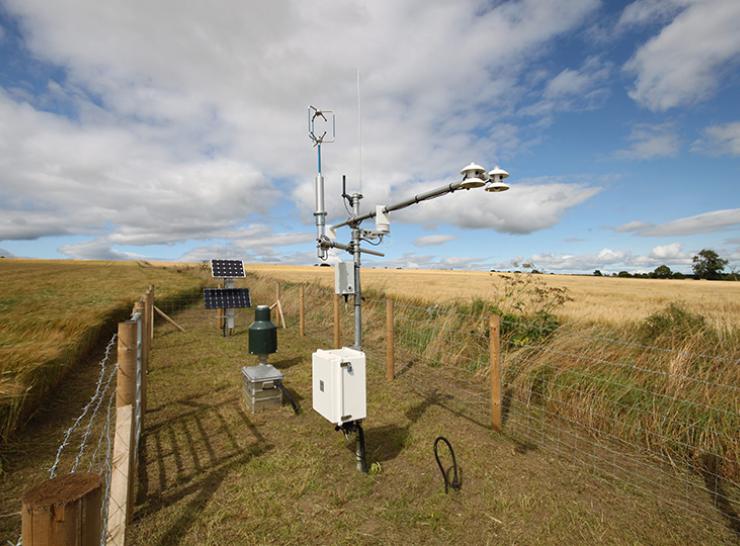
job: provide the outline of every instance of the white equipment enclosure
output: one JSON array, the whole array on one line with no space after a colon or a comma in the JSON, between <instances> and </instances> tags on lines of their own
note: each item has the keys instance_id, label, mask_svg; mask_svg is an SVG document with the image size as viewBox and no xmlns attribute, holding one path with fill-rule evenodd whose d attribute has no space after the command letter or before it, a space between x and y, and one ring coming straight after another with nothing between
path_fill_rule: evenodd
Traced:
<instances>
[{"instance_id":1,"label":"white equipment enclosure","mask_svg":"<svg viewBox=\"0 0 740 546\"><path fill-rule=\"evenodd\" d=\"M366 360L364 352L345 347L334 350L318 350L312 354L313 409L335 425L341 425L348 422L361 420L366 418Z\"/></svg>"}]
</instances>

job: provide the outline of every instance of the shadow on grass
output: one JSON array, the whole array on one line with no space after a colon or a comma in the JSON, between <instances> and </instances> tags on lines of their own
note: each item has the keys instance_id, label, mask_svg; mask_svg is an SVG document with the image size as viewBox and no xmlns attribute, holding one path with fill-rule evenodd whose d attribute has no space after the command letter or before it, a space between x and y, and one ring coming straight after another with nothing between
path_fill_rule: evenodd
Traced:
<instances>
[{"instance_id":1,"label":"shadow on grass","mask_svg":"<svg viewBox=\"0 0 740 546\"><path fill-rule=\"evenodd\" d=\"M172 524L159 541L160 546L179 544L186 535L191 527L198 519L207 504L232 470L271 450L273 446L254 446L239 456L222 465L212 469L201 479L180 490L174 495L163 498L158 508L174 503L193 493L197 493L180 512L179 516ZM149 514L145 513L136 517L145 517Z\"/></svg>"},{"instance_id":2,"label":"shadow on grass","mask_svg":"<svg viewBox=\"0 0 740 546\"><path fill-rule=\"evenodd\" d=\"M405 415L409 422L406 426L386 425L365 430L366 447L369 462L385 462L396 458L405 447L410 433L410 427L420 419L431 406L442 406L443 402L452 398L450 395L440 393L435 390L425 395L419 403L406 410ZM354 442L347 447L354 452Z\"/></svg>"},{"instance_id":3,"label":"shadow on grass","mask_svg":"<svg viewBox=\"0 0 740 546\"><path fill-rule=\"evenodd\" d=\"M293 358L280 360L272 363L276 368L281 369L287 369L299 364L305 360L301 357L295 357Z\"/></svg>"},{"instance_id":4,"label":"shadow on grass","mask_svg":"<svg viewBox=\"0 0 740 546\"><path fill-rule=\"evenodd\" d=\"M138 493L135 520L141 520L166 508L177 511L178 515L159 541L160 545L180 543L200 514L220 487L231 471L272 450L273 446L269 444L259 430L239 406L236 398L213 404L196 401L194 396L177 401L194 409L178 414L149 428L143 439L138 478L141 485ZM250 445L243 447L245 427L254 439ZM173 506L187 497L191 497L184 507Z\"/></svg>"},{"instance_id":5,"label":"shadow on grass","mask_svg":"<svg viewBox=\"0 0 740 546\"><path fill-rule=\"evenodd\" d=\"M385 462L396 458L401 452L405 446L409 435L409 427L399 427L395 425L386 425L384 426L372 428L365 431L366 448L367 452L368 462ZM354 452L354 443L347 447Z\"/></svg>"},{"instance_id":6,"label":"shadow on grass","mask_svg":"<svg viewBox=\"0 0 740 546\"><path fill-rule=\"evenodd\" d=\"M725 479L721 477L720 458L713 454L706 454L703 458L703 464L700 472L706 487L710 492L712 502L725 520L728 528L734 533L736 538L740 539L740 516L732 504L725 488L726 483Z\"/></svg>"}]
</instances>

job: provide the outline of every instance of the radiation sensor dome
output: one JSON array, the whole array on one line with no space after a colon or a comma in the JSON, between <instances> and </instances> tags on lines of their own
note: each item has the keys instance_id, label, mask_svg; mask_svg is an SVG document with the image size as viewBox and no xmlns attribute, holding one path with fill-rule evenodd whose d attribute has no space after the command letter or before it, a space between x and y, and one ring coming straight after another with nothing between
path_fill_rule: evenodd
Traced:
<instances>
[{"instance_id":1,"label":"radiation sensor dome","mask_svg":"<svg viewBox=\"0 0 740 546\"><path fill-rule=\"evenodd\" d=\"M485 190L489 192L500 192L508 190L510 186L502 181L509 176L508 172L497 165L492 170L488 172L489 183L486 187Z\"/></svg>"},{"instance_id":2,"label":"radiation sensor dome","mask_svg":"<svg viewBox=\"0 0 740 546\"><path fill-rule=\"evenodd\" d=\"M462 182L460 187L464 189L470 189L480 187L485 185L486 172L483 167L474 163L471 163L464 167L460 172L463 176Z\"/></svg>"},{"instance_id":3,"label":"radiation sensor dome","mask_svg":"<svg viewBox=\"0 0 740 546\"><path fill-rule=\"evenodd\" d=\"M503 182L497 181L495 182L489 183L485 190L489 192L499 192L506 191L511 188L509 185Z\"/></svg>"},{"instance_id":4,"label":"radiation sensor dome","mask_svg":"<svg viewBox=\"0 0 740 546\"><path fill-rule=\"evenodd\" d=\"M495 177L501 177L497 180L502 180L508 177L509 173L505 170L496 165L493 170L489 171L488 175L490 179L495 181L498 179Z\"/></svg>"}]
</instances>

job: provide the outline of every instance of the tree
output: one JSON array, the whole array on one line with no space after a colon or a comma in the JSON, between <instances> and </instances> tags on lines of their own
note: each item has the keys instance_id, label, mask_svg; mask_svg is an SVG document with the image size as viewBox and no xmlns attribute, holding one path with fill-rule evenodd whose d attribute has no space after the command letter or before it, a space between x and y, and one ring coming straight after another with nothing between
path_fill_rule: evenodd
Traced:
<instances>
[{"instance_id":1,"label":"tree","mask_svg":"<svg viewBox=\"0 0 740 546\"><path fill-rule=\"evenodd\" d=\"M597 269L593 273L594 276L603 276L601 271Z\"/></svg>"},{"instance_id":2,"label":"tree","mask_svg":"<svg viewBox=\"0 0 740 546\"><path fill-rule=\"evenodd\" d=\"M617 276L620 277L624 278L628 278L632 276L629 272L625 271L620 271Z\"/></svg>"},{"instance_id":3,"label":"tree","mask_svg":"<svg viewBox=\"0 0 740 546\"><path fill-rule=\"evenodd\" d=\"M653 272L653 277L659 279L668 279L672 278L673 273L667 265L664 264L657 267Z\"/></svg>"},{"instance_id":4,"label":"tree","mask_svg":"<svg viewBox=\"0 0 740 546\"><path fill-rule=\"evenodd\" d=\"M728 265L728 261L719 257L715 251L710 249L703 249L696 255L692 257L693 264L692 268L697 279L703 279L716 280L721 278L723 269Z\"/></svg>"}]
</instances>

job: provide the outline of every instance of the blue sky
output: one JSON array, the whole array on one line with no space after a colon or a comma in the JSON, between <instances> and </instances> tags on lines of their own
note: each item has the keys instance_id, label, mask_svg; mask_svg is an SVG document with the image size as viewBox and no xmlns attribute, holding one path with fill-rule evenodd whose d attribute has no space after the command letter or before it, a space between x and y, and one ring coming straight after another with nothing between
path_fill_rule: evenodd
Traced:
<instances>
[{"instance_id":1,"label":"blue sky","mask_svg":"<svg viewBox=\"0 0 740 546\"><path fill-rule=\"evenodd\" d=\"M551 272L646 271L664 263L676 270L689 271L693 253L711 247L740 268L740 32L740 3L735 0L641 0L622 2L528 0L504 2L432 2L424 1L219 3L217 8L197 2L109 2L0 0L0 253L29 257L203 259L222 256L278 263L314 264L312 215L315 157L306 133L306 108L310 103L337 111L337 140L323 150L330 221L341 219L340 176L347 174L350 188L363 190L365 210L458 179L460 168L473 160L491 169L497 163L510 172L511 190L497 195L478 191L455 194L391 215L391 235L382 244L386 259L368 258L367 265L509 269L525 261ZM362 121L358 127L357 71L361 75Z\"/></svg>"}]
</instances>

